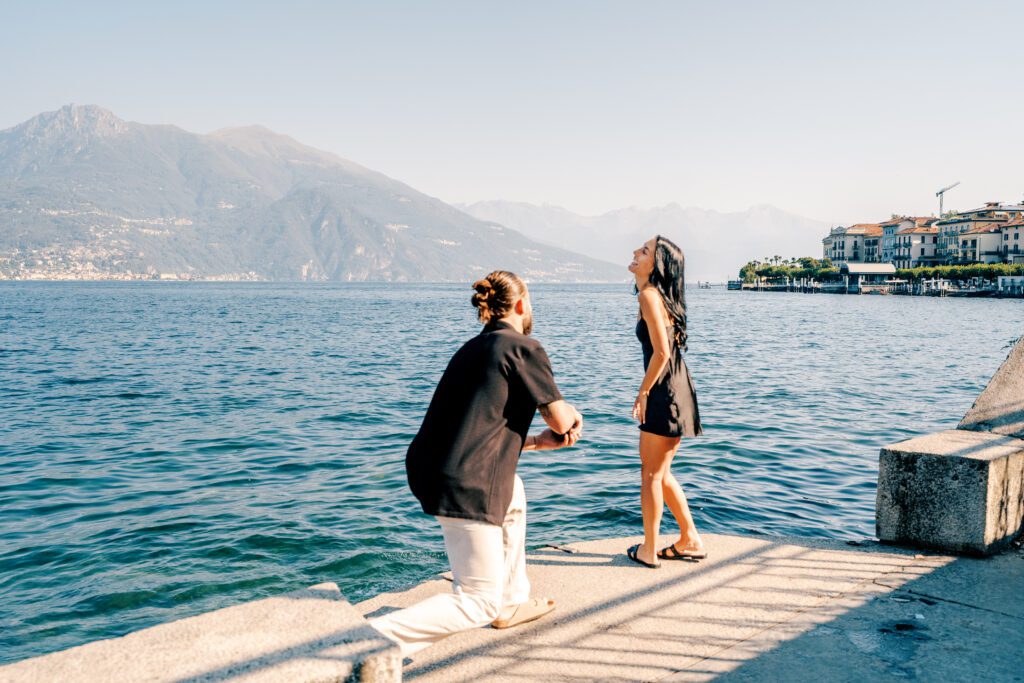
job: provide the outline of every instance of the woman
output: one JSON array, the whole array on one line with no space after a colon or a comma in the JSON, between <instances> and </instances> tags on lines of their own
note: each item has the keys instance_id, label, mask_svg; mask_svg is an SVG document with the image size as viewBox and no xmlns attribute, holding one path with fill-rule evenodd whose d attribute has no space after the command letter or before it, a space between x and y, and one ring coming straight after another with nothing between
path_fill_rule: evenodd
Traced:
<instances>
[{"instance_id":1,"label":"woman","mask_svg":"<svg viewBox=\"0 0 1024 683\"><path fill-rule=\"evenodd\" d=\"M675 560L699 560L707 556L680 486L669 469L682 437L692 437L702 434L695 392L683 355L687 339L684 288L684 255L677 245L664 237L656 236L634 251L634 259L628 269L634 274L640 311L636 332L642 346L646 371L633 407L633 416L640 422L641 502L645 541L628 549L627 554L631 560L651 568L659 567L658 559ZM680 528L680 536L676 542L655 552L664 503L668 505Z\"/></svg>"}]
</instances>

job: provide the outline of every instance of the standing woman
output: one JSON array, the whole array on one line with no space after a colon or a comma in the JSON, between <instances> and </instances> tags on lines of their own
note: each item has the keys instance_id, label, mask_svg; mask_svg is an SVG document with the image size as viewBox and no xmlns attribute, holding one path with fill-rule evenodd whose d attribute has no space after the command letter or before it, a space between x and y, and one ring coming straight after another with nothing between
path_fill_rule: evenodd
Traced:
<instances>
[{"instance_id":1,"label":"standing woman","mask_svg":"<svg viewBox=\"0 0 1024 683\"><path fill-rule=\"evenodd\" d=\"M627 554L631 560L652 568L659 566L658 558L669 560L699 560L707 556L691 515L685 495L669 469L682 438L702 434L695 391L683 356L687 341L684 287L684 254L676 244L661 236L655 236L634 252L634 259L628 269L634 274L640 311L636 332L643 349L645 372L633 409L633 416L640 421L641 503L645 542L628 548ZM666 503L681 530L676 542L656 552L662 512Z\"/></svg>"}]
</instances>

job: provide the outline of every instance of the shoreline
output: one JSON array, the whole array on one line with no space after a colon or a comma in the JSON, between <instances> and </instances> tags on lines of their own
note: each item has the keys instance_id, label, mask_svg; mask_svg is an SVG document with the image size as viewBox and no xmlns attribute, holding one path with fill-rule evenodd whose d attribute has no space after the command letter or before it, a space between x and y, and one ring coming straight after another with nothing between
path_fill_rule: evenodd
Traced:
<instances>
[{"instance_id":1,"label":"shoreline","mask_svg":"<svg viewBox=\"0 0 1024 683\"><path fill-rule=\"evenodd\" d=\"M962 289L958 288L926 289L898 288L893 286L877 285L848 286L842 284L833 286L811 285L763 285L743 283L743 286L729 286L728 291L788 293L886 296L956 298L1015 299L1024 299L1024 291L1011 291L992 288L978 288Z\"/></svg>"}]
</instances>

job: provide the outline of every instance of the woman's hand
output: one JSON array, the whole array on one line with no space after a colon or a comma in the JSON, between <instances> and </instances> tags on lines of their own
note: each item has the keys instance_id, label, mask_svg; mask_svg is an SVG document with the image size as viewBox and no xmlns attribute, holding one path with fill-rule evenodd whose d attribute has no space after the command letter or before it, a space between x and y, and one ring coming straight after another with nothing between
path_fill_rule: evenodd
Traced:
<instances>
[{"instance_id":1,"label":"woman's hand","mask_svg":"<svg viewBox=\"0 0 1024 683\"><path fill-rule=\"evenodd\" d=\"M634 403L632 412L634 419L638 419L639 423L642 424L645 422L648 393L640 391Z\"/></svg>"}]
</instances>

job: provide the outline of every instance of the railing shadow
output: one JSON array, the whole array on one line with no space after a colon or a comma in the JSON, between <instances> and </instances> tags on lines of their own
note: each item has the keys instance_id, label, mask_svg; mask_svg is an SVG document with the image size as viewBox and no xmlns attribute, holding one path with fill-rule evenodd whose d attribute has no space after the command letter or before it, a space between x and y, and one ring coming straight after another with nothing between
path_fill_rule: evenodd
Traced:
<instances>
[{"instance_id":1,"label":"railing shadow","mask_svg":"<svg viewBox=\"0 0 1024 683\"><path fill-rule=\"evenodd\" d=\"M1004 646L1008 638L1024 643L1024 596L1009 604L992 587L1024 581L1024 563L1017 558L1016 574L984 572L986 560L923 556L896 549L838 549L813 542L746 538L739 550L720 554L716 562L680 563L658 575L633 566L621 553L582 552L571 555L544 548L531 554L530 566L545 562L540 583L567 586L575 603L562 602L555 616L522 629L500 632L487 629L455 636L429 649L404 669L407 680L479 681L484 680L764 680L872 680L892 677L944 679L951 659L970 659L977 678L977 655L984 653L988 673L1018 672L1017 651ZM346 645L365 639L370 650L375 632L363 625L208 670L175 683L227 681L243 675L268 672L291 659L352 659L352 653L338 655ZM313 592L295 598L328 597ZM949 599L950 588L964 600Z\"/></svg>"},{"instance_id":2,"label":"railing shadow","mask_svg":"<svg viewBox=\"0 0 1024 683\"><path fill-rule=\"evenodd\" d=\"M885 676L905 676L922 642L924 630L913 624L916 612L908 617L903 612L941 603L942 597L921 597L912 592L924 578L960 563L985 561L918 556L897 550L838 550L765 540L746 551L652 581L638 568L635 586L594 577L584 582L599 588L599 595L572 594L588 604L561 605L555 616L519 633L485 633L461 642L465 647L434 646L445 651L414 662L405 669L406 679L439 681L596 679L607 680L707 680L734 672L743 679L762 657L772 662L770 669L759 670L755 680L800 679L800 661L821 635L843 632L849 656L876 657L875 668ZM589 553L579 566L572 557L543 554L549 571L561 574L551 580L559 586L579 571L601 573L601 553ZM860 647L847 636L840 618L857 624L876 618L874 632L858 626L853 638L863 640ZM618 555L603 555L608 572L622 571L628 561ZM828 663L828 655L821 654L822 667ZM1024 628L1024 606L1019 624ZM893 617L894 605L901 616Z\"/></svg>"},{"instance_id":3,"label":"railing shadow","mask_svg":"<svg viewBox=\"0 0 1024 683\"><path fill-rule=\"evenodd\" d=\"M1021 680L1022 672L1019 647L1010 643L1024 643L1024 598L1017 589L1024 578L1024 564L1017 552L985 559L960 558L909 581L882 586L888 589L859 606L840 612L830 620L792 634L714 678L721 681L757 681L780 680L780 672L786 671L785 680L795 682L905 680L947 681L972 680L1001 681ZM673 681L696 680L687 671L664 679Z\"/></svg>"}]
</instances>

